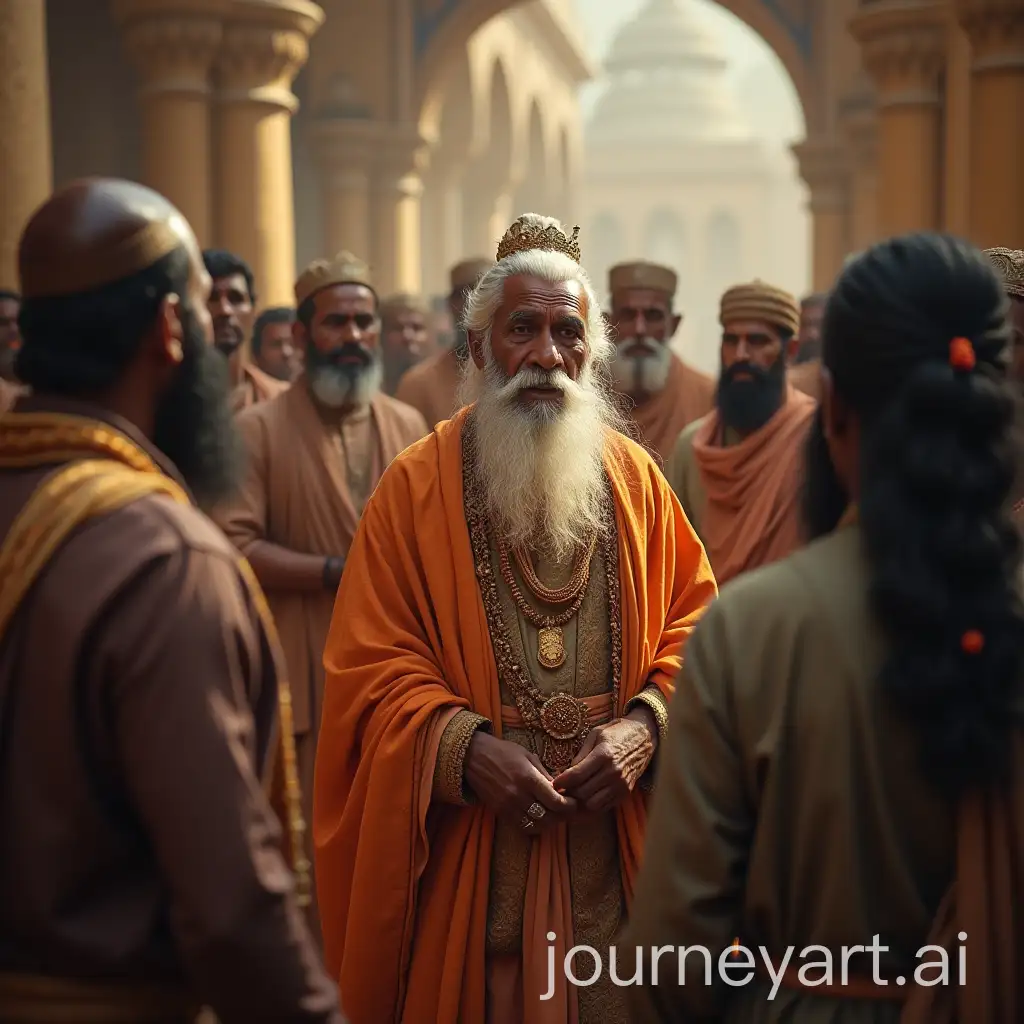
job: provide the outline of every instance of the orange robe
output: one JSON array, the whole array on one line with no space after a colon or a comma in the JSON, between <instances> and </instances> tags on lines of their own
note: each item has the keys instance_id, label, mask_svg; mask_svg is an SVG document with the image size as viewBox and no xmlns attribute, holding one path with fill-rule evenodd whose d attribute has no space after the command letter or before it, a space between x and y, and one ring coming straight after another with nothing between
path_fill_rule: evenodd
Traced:
<instances>
[{"instance_id":1,"label":"orange robe","mask_svg":"<svg viewBox=\"0 0 1024 1024\"><path fill-rule=\"evenodd\" d=\"M430 428L449 418L458 410L457 396L462 378L462 371L454 349L448 348L429 357L407 371L398 382L395 398L419 410Z\"/></svg>"},{"instance_id":2,"label":"orange robe","mask_svg":"<svg viewBox=\"0 0 1024 1024\"><path fill-rule=\"evenodd\" d=\"M664 389L642 405L632 408L630 414L649 446L659 455L663 462L668 459L681 432L688 425L708 414L715 405L716 380L686 364L673 352L670 368Z\"/></svg>"},{"instance_id":3,"label":"orange robe","mask_svg":"<svg viewBox=\"0 0 1024 1024\"><path fill-rule=\"evenodd\" d=\"M324 655L326 681L315 785L313 825L316 873L327 964L340 983L344 1007L353 1024L451 1024L485 1021L486 933L494 818L481 808L430 804L439 734L458 708L468 708L489 719L501 736L501 693L463 505L462 431L468 411L463 411L401 455L385 474L364 512L338 596ZM671 695L687 637L717 590L704 552L654 461L636 444L617 434L609 440L605 462L615 500L619 543L622 673L616 715L649 682ZM572 922L564 827L539 837L532 851L524 915L523 974L527 993L546 990L548 930L557 933L556 959L572 945ZM616 811L623 886L628 900L640 857L646 817L646 796L638 789ZM530 1024L571 1024L576 993L561 988L549 1003L531 999Z\"/></svg>"},{"instance_id":4,"label":"orange robe","mask_svg":"<svg viewBox=\"0 0 1024 1024\"><path fill-rule=\"evenodd\" d=\"M242 381L234 391L232 397L233 409L238 412L274 398L288 389L291 384L274 378L251 363L244 366Z\"/></svg>"},{"instance_id":5,"label":"orange robe","mask_svg":"<svg viewBox=\"0 0 1024 1024\"><path fill-rule=\"evenodd\" d=\"M791 386L809 396L816 401L820 401L821 395L821 386L820 379L821 365L819 360L813 360L792 366L787 373L788 381Z\"/></svg>"},{"instance_id":6,"label":"orange robe","mask_svg":"<svg viewBox=\"0 0 1024 1024\"><path fill-rule=\"evenodd\" d=\"M701 517L701 535L720 585L739 574L784 558L802 545L803 536L800 503L807 435L817 405L812 399L789 386L784 404L765 426L732 446L721 444L722 424L717 409L701 424L693 439L693 451L707 498Z\"/></svg>"}]
</instances>

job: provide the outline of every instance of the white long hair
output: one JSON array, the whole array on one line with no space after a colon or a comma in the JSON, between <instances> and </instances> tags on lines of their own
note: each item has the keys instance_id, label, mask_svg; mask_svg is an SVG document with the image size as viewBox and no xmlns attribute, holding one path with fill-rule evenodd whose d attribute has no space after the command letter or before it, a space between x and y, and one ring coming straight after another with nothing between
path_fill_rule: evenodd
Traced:
<instances>
[{"instance_id":1,"label":"white long hair","mask_svg":"<svg viewBox=\"0 0 1024 1024\"><path fill-rule=\"evenodd\" d=\"M460 404L475 404L476 442L480 480L491 522L508 544L534 548L557 560L567 559L605 526L602 509L605 487L603 457L608 431L622 429L623 422L608 387L608 367L615 352L597 295L585 271L566 255L534 249L507 257L488 270L470 295L464 319L465 328L483 339L485 360L483 369L467 359L460 391ZM585 324L588 354L575 382L562 371L547 372L535 367L525 367L510 379L492 356L491 341L494 317L503 301L506 280L527 275L552 283L579 282L587 301ZM522 389L543 384L558 387L564 395L560 407L525 407L516 400ZM526 218L540 227L562 226L554 219L527 214Z\"/></svg>"}]
</instances>

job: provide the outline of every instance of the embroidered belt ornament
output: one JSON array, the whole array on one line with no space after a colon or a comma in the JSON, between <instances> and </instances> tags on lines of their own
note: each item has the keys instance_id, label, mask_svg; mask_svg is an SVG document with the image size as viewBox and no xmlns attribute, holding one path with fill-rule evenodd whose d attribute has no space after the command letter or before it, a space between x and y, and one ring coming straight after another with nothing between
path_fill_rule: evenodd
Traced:
<instances>
[{"instance_id":1,"label":"embroidered belt ornament","mask_svg":"<svg viewBox=\"0 0 1024 1024\"><path fill-rule=\"evenodd\" d=\"M0 468L60 466L45 478L18 515L0 550L0 637L29 589L58 547L77 526L97 515L116 510L149 493L164 493L181 504L191 504L188 494L156 465L142 449L114 428L86 418L52 413L8 413L0 418ZM279 680L278 703L279 754L281 759L286 821L299 906L310 905L313 873L304 851L305 830L298 776L290 688L286 677ZM238 565L272 647L278 645L277 633L266 599L248 563L243 558Z\"/></svg>"}]
</instances>

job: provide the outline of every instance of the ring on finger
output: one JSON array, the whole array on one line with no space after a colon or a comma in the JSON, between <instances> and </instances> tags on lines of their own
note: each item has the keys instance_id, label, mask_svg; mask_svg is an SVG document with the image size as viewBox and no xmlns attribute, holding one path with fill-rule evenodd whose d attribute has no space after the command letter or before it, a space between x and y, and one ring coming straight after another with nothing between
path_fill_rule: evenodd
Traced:
<instances>
[{"instance_id":1,"label":"ring on finger","mask_svg":"<svg viewBox=\"0 0 1024 1024\"><path fill-rule=\"evenodd\" d=\"M534 826L534 822L529 816L524 816L521 822L521 827L525 830L531 830Z\"/></svg>"},{"instance_id":2,"label":"ring on finger","mask_svg":"<svg viewBox=\"0 0 1024 1024\"><path fill-rule=\"evenodd\" d=\"M527 816L534 821L539 821L546 815L546 810L540 802L535 802L527 809Z\"/></svg>"}]
</instances>

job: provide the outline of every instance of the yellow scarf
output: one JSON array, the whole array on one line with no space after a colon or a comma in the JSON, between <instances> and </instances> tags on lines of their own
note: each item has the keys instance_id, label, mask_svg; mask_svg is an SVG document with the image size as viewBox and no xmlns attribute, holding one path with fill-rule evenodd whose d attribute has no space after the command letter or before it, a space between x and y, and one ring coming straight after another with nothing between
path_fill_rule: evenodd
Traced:
<instances>
[{"instance_id":1,"label":"yellow scarf","mask_svg":"<svg viewBox=\"0 0 1024 1024\"><path fill-rule=\"evenodd\" d=\"M157 464L130 438L106 424L83 417L49 413L8 413L0 418L0 468L35 468L51 464L60 466L43 480L19 513L0 548L0 639L20 604L56 550L76 528L93 517L117 510L148 494L163 493L182 504L192 504L184 489L162 472ZM290 687L286 678L279 679L277 724L288 831L299 904L308 905L311 893L311 869L304 853L304 830L294 741ZM238 564L273 650L279 648L277 632L264 595L249 564L242 558Z\"/></svg>"}]
</instances>

